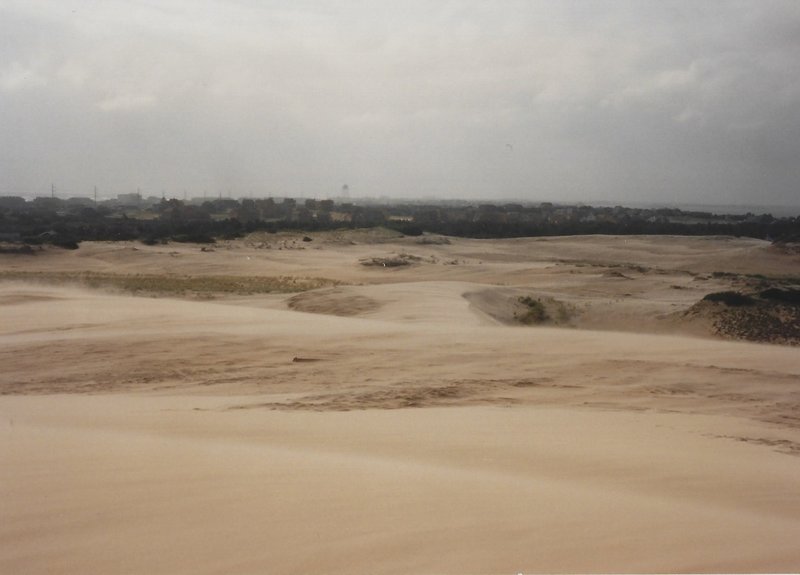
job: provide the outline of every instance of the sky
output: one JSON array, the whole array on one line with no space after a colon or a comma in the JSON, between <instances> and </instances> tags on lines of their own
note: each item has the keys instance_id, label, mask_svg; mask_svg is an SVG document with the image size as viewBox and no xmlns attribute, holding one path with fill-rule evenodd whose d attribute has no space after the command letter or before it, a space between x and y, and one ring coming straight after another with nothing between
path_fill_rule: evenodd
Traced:
<instances>
[{"instance_id":1,"label":"sky","mask_svg":"<svg viewBox=\"0 0 800 575\"><path fill-rule=\"evenodd\" d=\"M582 0L370 0L0 0L0 195L49 195L54 184L58 196L91 195L96 185L102 197L139 190L145 195L197 195L333 197L347 184L352 196L580 202L800 205L800 0Z\"/></svg>"}]
</instances>

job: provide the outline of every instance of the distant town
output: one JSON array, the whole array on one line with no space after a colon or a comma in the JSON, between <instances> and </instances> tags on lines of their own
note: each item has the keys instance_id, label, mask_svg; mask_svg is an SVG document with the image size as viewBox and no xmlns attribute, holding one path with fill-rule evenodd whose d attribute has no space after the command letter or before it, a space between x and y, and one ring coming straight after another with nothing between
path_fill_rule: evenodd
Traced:
<instances>
[{"instance_id":1,"label":"distant town","mask_svg":"<svg viewBox=\"0 0 800 575\"><path fill-rule=\"evenodd\" d=\"M428 233L477 238L495 238L595 234L720 235L743 236L779 242L796 242L800 236L800 217L775 217L770 214L722 214L673 208L573 205L550 203L493 203L447 200L412 201L341 198L324 200L296 198L193 198L184 200L129 193L111 199L40 197L29 200L19 196L0 196L0 243L23 245L52 244L76 249L81 241L139 240L146 243L161 243L170 241L209 243L221 238L237 238L254 231L305 230L309 231L383 226L408 235Z\"/></svg>"}]
</instances>

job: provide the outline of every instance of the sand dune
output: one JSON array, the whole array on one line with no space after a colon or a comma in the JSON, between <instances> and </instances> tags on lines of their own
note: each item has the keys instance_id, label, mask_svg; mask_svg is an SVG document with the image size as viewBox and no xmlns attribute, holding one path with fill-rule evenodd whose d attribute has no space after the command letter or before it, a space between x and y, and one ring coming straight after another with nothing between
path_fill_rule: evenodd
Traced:
<instances>
[{"instance_id":1,"label":"sand dune","mask_svg":"<svg viewBox=\"0 0 800 575\"><path fill-rule=\"evenodd\" d=\"M319 234L308 246L291 235L257 236L202 252L195 246L88 245L75 252L50 251L32 257L2 256L8 279L0 285L0 573L442 572L788 572L800 570L800 498L800 358L797 347L723 340L681 313L708 292L733 286L740 274L799 275L797 256L773 253L764 242L718 238L579 238L429 242L378 234ZM62 271L149 275L168 263L175 274L322 278L341 284L295 294L218 293L212 300L191 293L133 296L116 287L89 290L74 278L54 285ZM513 317L524 294L569 311L563 325L520 326ZM395 257L412 254L409 265L390 268L361 265L365 259Z\"/></svg>"}]
</instances>

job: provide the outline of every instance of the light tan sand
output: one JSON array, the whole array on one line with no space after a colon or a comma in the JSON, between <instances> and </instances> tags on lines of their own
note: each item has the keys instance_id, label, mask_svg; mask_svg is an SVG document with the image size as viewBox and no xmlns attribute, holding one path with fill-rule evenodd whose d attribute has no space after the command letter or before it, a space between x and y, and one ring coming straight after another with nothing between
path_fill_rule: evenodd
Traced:
<instances>
[{"instance_id":1,"label":"light tan sand","mask_svg":"<svg viewBox=\"0 0 800 575\"><path fill-rule=\"evenodd\" d=\"M678 313L708 292L727 286L711 271L800 275L797 257L774 254L764 242L725 239L579 238L495 241L452 240L440 244L343 234L318 236L306 247L295 236L264 236L202 252L195 246L86 245L76 252L50 251L32 258L5 257L3 270L153 273L167 268L175 273L323 277L349 284L295 295L227 296L210 301L128 296L67 285L0 282L0 551L0 573L232 573L360 572L422 573L800 571L800 351L795 347L735 342L693 335ZM567 328L511 326L513 301L520 293L554 298L578 309ZM393 269L362 266L361 259L404 254L420 257L413 265Z\"/></svg>"}]
</instances>

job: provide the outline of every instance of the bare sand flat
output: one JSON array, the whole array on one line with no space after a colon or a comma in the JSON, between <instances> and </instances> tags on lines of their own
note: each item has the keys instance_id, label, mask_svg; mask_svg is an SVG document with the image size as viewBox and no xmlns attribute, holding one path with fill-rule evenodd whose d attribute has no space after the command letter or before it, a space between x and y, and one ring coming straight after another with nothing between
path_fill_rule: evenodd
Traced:
<instances>
[{"instance_id":1,"label":"bare sand flat","mask_svg":"<svg viewBox=\"0 0 800 575\"><path fill-rule=\"evenodd\" d=\"M704 572L795 572L800 570L800 353L797 347L727 340L714 335L704 320L684 315L704 294L737 285L747 275L800 276L798 257L774 252L766 242L725 238L562 238L484 241L447 238L400 238L378 231L315 235L310 243L288 234L255 236L206 251L191 245L86 244L73 253L57 250L0 259L6 279L0 286L0 573L331 573ZM182 293L131 292L130 277L166 273L192 279ZM313 279L319 288L248 294L222 278L276 278L276 287ZM540 297L554 320L540 325L520 326L518 297Z\"/></svg>"}]
</instances>

